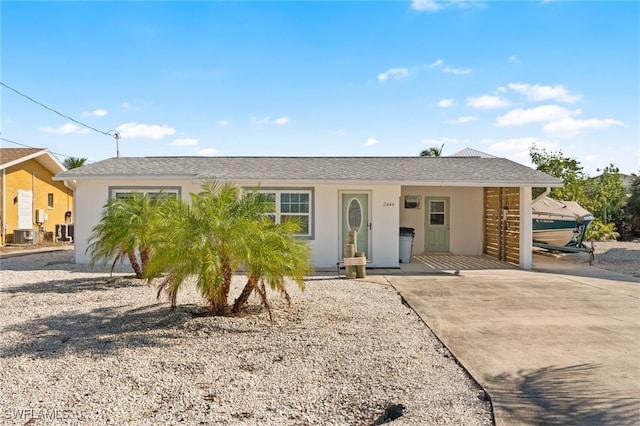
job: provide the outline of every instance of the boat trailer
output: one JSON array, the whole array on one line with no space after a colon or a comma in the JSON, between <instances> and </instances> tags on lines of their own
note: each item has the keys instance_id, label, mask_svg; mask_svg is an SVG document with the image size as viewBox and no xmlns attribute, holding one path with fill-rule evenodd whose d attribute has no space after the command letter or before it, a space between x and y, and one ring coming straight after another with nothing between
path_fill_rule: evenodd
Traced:
<instances>
[{"instance_id":1,"label":"boat trailer","mask_svg":"<svg viewBox=\"0 0 640 426\"><path fill-rule=\"evenodd\" d=\"M589 259L589 266L595 261L594 245L592 240L589 248L582 243L579 245L556 246L540 243L533 242L533 246L545 249L551 251L557 251L571 253L588 253Z\"/></svg>"}]
</instances>

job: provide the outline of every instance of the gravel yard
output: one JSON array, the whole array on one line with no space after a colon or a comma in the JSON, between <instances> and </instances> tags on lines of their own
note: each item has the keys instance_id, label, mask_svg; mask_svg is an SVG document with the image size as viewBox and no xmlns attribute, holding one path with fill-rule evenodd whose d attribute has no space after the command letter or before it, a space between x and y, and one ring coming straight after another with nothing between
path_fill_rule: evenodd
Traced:
<instances>
[{"instance_id":1,"label":"gravel yard","mask_svg":"<svg viewBox=\"0 0 640 426\"><path fill-rule=\"evenodd\" d=\"M0 401L2 424L52 424L123 424L154 425L194 424L261 425L371 425L390 404L404 404L404 414L393 425L492 425L490 406L482 392L410 308L404 306L392 286L324 277L310 277L305 293L291 286L292 306L273 293L274 323L269 322L267 313L261 310L256 299L250 302L251 312L238 317L200 317L204 303L190 285L179 295L178 308L172 312L166 302L156 300L155 286L131 278L128 271L120 271L113 276L72 263L72 250L5 258L1 260L0 365L3 380ZM243 284L241 276L232 290L234 296Z\"/></svg>"},{"instance_id":2,"label":"gravel yard","mask_svg":"<svg viewBox=\"0 0 640 426\"><path fill-rule=\"evenodd\" d=\"M611 271L618 272L640 278L640 239L632 242L624 242L612 241L594 242L595 261L592 266ZM588 265L588 255L585 253L562 253L555 256L563 260L581 263ZM586 243L588 247L591 243Z\"/></svg>"}]
</instances>

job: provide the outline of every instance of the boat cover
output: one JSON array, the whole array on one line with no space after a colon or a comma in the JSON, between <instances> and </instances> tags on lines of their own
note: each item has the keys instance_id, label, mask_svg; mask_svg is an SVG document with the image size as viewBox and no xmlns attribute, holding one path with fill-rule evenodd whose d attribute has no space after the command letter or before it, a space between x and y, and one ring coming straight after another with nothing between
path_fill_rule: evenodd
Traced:
<instances>
[{"instance_id":1,"label":"boat cover","mask_svg":"<svg viewBox=\"0 0 640 426\"><path fill-rule=\"evenodd\" d=\"M555 200L546 196L541 196L532 202L532 210L533 218L539 218L558 219L565 218L565 220L575 220L579 223L581 223L585 220L589 221L593 220L593 215L581 206L576 201L563 201Z\"/></svg>"}]
</instances>

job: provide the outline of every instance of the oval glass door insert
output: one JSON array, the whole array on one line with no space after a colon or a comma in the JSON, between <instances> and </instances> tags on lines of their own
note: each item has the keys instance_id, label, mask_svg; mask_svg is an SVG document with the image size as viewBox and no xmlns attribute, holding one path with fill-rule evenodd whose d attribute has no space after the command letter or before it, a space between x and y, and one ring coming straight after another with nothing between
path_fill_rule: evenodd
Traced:
<instances>
[{"instance_id":1,"label":"oval glass door insert","mask_svg":"<svg viewBox=\"0 0 640 426\"><path fill-rule=\"evenodd\" d=\"M359 232L361 228L362 222L362 208L359 200L354 198L350 202L348 208L348 214L347 214L349 230Z\"/></svg>"}]
</instances>

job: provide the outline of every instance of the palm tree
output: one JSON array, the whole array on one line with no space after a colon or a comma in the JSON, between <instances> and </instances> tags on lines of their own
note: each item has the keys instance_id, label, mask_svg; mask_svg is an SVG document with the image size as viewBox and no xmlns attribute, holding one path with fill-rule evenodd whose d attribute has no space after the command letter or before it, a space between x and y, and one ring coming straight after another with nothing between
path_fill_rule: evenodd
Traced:
<instances>
[{"instance_id":1,"label":"palm tree","mask_svg":"<svg viewBox=\"0 0 640 426\"><path fill-rule=\"evenodd\" d=\"M431 147L420 152L420 156L423 157L437 157L441 156L444 145L443 143L440 148L436 147Z\"/></svg>"},{"instance_id":2,"label":"palm tree","mask_svg":"<svg viewBox=\"0 0 640 426\"><path fill-rule=\"evenodd\" d=\"M286 288L286 277L292 278L301 290L304 290L304 277L313 270L310 260L311 256L310 248L304 240L297 239L293 236L302 228L300 222L292 219L276 224L264 216L262 223L262 232L256 235L252 242L252 256L246 261L247 275L247 281L241 293L235 301L232 308L232 313L239 313L254 291L258 293L264 306L268 312L272 321L272 313L268 302L265 283L272 289L281 292L290 304L290 298Z\"/></svg>"},{"instance_id":3,"label":"palm tree","mask_svg":"<svg viewBox=\"0 0 640 426\"><path fill-rule=\"evenodd\" d=\"M137 278L142 278L146 270L152 252L150 239L154 231L154 217L161 200L166 198L159 195L152 197L148 194L135 192L126 198L115 198L110 200L105 204L101 220L93 229L86 252L90 252L92 266L99 261L105 264L110 259L114 259L111 268L112 273L116 263L126 257L128 258Z\"/></svg>"},{"instance_id":4,"label":"palm tree","mask_svg":"<svg viewBox=\"0 0 640 426\"><path fill-rule=\"evenodd\" d=\"M84 158L74 157L71 156L64 159L63 164L66 169L71 169L78 168L82 166L86 163L87 159L88 158Z\"/></svg>"},{"instance_id":5,"label":"palm tree","mask_svg":"<svg viewBox=\"0 0 640 426\"><path fill-rule=\"evenodd\" d=\"M210 315L221 315L225 313L233 274L241 264L261 264L260 256L267 256L268 250L259 244L272 232L265 226L266 214L274 210L273 201L270 197L255 190L249 192L230 184L219 185L213 181L203 185L201 194L191 194L191 204L178 200L166 203L160 210L156 223L161 237L154 241L155 254L148 265L146 277L152 279L165 274L158 288L158 297L164 291L175 308L178 290L189 277L196 276L196 286L207 301Z\"/></svg>"}]
</instances>

